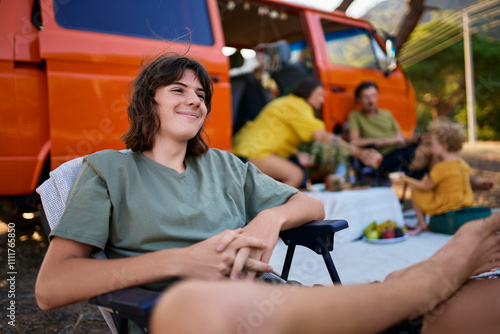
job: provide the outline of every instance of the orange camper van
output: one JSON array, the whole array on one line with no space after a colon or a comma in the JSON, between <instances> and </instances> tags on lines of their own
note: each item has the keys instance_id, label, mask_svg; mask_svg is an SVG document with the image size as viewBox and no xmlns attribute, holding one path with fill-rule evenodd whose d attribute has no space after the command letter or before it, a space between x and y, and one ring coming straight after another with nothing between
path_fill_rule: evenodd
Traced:
<instances>
[{"instance_id":1,"label":"orange camper van","mask_svg":"<svg viewBox=\"0 0 500 334\"><path fill-rule=\"evenodd\" d=\"M411 84L395 61L390 42L377 34L368 21L349 17L340 12L329 12L277 0L234 1L230 0L158 0L142 1L130 0L110 1L88 0L0 0L0 176L0 212L3 216L36 210L35 188L48 177L48 172L70 159L107 148L124 149L124 144L119 139L129 126L126 114L128 84L137 72L143 60L164 52L185 53L203 63L213 79L215 90L211 117L206 126L211 146L230 151L234 123L239 117L238 96L241 86L236 80L238 68L231 68L229 57L222 52L225 47L246 51L255 50L277 83L291 83L296 77L297 63L323 82L325 101L321 116L330 130L346 121L348 111L354 108L353 88L363 80L376 81L380 88L380 106L392 111L406 136L411 136L416 125L415 96Z\"/></svg>"}]
</instances>

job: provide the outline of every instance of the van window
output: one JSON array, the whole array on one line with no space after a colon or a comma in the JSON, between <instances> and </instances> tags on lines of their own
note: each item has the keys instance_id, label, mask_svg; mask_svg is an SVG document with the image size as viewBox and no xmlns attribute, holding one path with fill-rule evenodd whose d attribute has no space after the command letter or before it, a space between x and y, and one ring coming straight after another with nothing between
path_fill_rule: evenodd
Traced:
<instances>
[{"instance_id":1,"label":"van window","mask_svg":"<svg viewBox=\"0 0 500 334\"><path fill-rule=\"evenodd\" d=\"M385 52L372 35L371 38L371 42L377 59L381 69L386 70L388 69L387 56Z\"/></svg>"},{"instance_id":2,"label":"van window","mask_svg":"<svg viewBox=\"0 0 500 334\"><path fill-rule=\"evenodd\" d=\"M301 57L306 53L309 54L309 50L305 41L306 40L300 40L291 44L290 45L291 56L290 58L292 62L294 62L301 61Z\"/></svg>"},{"instance_id":3,"label":"van window","mask_svg":"<svg viewBox=\"0 0 500 334\"><path fill-rule=\"evenodd\" d=\"M72 29L107 33L164 40L178 40L182 42L190 42L202 45L213 45L214 41L212 33L206 0L190 0L176 1L154 0L143 1L131 0L84 0L60 1L55 0L54 4L56 16L56 22L62 27Z\"/></svg>"},{"instance_id":4,"label":"van window","mask_svg":"<svg viewBox=\"0 0 500 334\"><path fill-rule=\"evenodd\" d=\"M368 68L381 69L383 65L380 61L385 62L385 57L381 48L367 30L355 27L336 24L329 21L323 20L322 25L324 30L328 53L330 61L334 64L359 68Z\"/></svg>"}]
</instances>

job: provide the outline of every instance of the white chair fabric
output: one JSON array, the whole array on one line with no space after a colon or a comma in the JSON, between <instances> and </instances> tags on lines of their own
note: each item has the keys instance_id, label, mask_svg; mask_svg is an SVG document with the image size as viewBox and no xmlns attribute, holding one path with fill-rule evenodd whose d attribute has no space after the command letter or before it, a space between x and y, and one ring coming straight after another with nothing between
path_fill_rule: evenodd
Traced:
<instances>
[{"instance_id":1,"label":"white chair fabric","mask_svg":"<svg viewBox=\"0 0 500 334\"><path fill-rule=\"evenodd\" d=\"M82 165L83 157L80 157L64 163L50 173L50 177L36 189L37 192L40 196L42 204L50 229L54 228L58 221L64 211L68 195ZM105 320L113 334L118 334L118 332L110 312L100 306L99 308ZM100 251L92 254L91 257L99 259L105 259L107 258L104 252ZM122 150L121 153L126 154L130 153L132 150Z\"/></svg>"}]
</instances>

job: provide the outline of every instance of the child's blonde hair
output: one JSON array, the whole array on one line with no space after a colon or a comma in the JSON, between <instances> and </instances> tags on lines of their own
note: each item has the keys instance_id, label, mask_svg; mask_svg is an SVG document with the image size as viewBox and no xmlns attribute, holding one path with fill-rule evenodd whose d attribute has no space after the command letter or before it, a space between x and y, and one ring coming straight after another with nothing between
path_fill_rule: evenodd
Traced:
<instances>
[{"instance_id":1,"label":"child's blonde hair","mask_svg":"<svg viewBox=\"0 0 500 334\"><path fill-rule=\"evenodd\" d=\"M431 122L428 128L430 133L435 136L439 143L446 145L449 152L457 152L461 150L464 142L466 141L466 137L465 133L463 129L459 124L444 120L440 120Z\"/></svg>"}]
</instances>

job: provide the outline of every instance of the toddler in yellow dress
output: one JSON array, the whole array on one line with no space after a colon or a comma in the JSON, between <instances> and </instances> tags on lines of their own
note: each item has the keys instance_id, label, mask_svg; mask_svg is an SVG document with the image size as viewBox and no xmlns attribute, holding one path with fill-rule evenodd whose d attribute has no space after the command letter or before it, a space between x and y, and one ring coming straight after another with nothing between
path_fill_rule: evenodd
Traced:
<instances>
[{"instance_id":1,"label":"toddler in yellow dress","mask_svg":"<svg viewBox=\"0 0 500 334\"><path fill-rule=\"evenodd\" d=\"M413 189L412 197L413 207L418 219L418 226L423 230L428 230L428 225L425 219L425 214L432 216L466 207L470 207L474 205L473 195L470 180L470 167L461 157L459 153L466 138L463 130L458 124L447 121L437 121L430 124L429 129L431 136L433 157L438 161L421 181L407 176L402 177Z\"/></svg>"}]
</instances>

